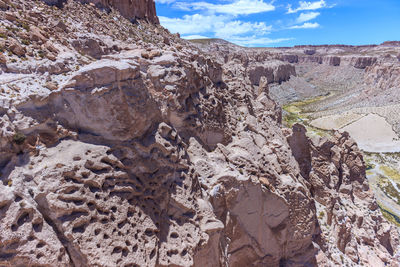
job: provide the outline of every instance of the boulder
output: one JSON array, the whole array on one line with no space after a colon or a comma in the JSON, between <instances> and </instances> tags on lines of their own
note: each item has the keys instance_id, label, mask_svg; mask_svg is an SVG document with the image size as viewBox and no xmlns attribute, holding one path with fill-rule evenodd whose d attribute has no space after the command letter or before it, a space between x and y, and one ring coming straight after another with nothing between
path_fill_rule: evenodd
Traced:
<instances>
[{"instance_id":1,"label":"boulder","mask_svg":"<svg viewBox=\"0 0 400 267\"><path fill-rule=\"evenodd\" d=\"M7 59L3 53L0 53L0 64L6 64L7 63Z\"/></svg>"},{"instance_id":2,"label":"boulder","mask_svg":"<svg viewBox=\"0 0 400 267\"><path fill-rule=\"evenodd\" d=\"M11 38L9 47L12 52L16 55L20 57L25 55L26 51L24 47L15 39L12 39Z\"/></svg>"}]
</instances>

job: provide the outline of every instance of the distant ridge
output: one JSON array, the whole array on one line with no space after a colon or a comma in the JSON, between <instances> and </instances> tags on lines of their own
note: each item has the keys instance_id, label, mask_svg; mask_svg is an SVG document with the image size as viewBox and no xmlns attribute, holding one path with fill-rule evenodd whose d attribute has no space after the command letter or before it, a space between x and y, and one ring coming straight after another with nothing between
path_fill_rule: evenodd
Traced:
<instances>
[{"instance_id":1,"label":"distant ridge","mask_svg":"<svg viewBox=\"0 0 400 267\"><path fill-rule=\"evenodd\" d=\"M312 45L299 45L280 47L274 47L277 48L283 49L298 48L311 48L309 47L318 48L331 48L335 47L340 48L371 48L379 46L400 46L400 41L385 41L384 43L378 44L353 45L335 44ZM235 45L233 46L243 47L241 46L233 43L220 38L201 38L197 39L187 39L187 41L198 44L207 45L214 44ZM262 48L260 47L250 47L253 48Z\"/></svg>"}]
</instances>

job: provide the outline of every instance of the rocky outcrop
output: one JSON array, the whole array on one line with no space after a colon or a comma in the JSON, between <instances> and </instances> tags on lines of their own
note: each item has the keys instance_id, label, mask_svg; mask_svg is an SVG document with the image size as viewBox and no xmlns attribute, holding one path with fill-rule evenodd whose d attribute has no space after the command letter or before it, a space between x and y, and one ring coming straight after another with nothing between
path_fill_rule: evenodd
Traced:
<instances>
[{"instance_id":1,"label":"rocky outcrop","mask_svg":"<svg viewBox=\"0 0 400 267\"><path fill-rule=\"evenodd\" d=\"M224 244L225 251L220 250L226 260L225 264L229 266L258 266L299 265L312 264L315 260L312 237L315 232L315 210L304 180L299 174L299 170L294 160L290 156L286 140L276 133L277 128L262 126L266 123L272 126L276 123L268 114L268 110L264 110L263 106L275 105L265 94L261 94L257 100L261 102L253 107L255 116L245 112L246 106L241 107L243 121L231 143L225 146L220 145L212 152L206 152L196 140L192 139L188 151L202 187L207 191L217 217L224 225L223 231L217 236L220 244ZM218 266L218 262L208 262L200 261L197 266ZM252 129L246 132L246 128Z\"/></svg>"},{"instance_id":2,"label":"rocky outcrop","mask_svg":"<svg viewBox=\"0 0 400 267\"><path fill-rule=\"evenodd\" d=\"M293 150L293 154L297 160L310 185L310 190L316 202L319 226L321 233L315 240L324 252L328 252L328 257L319 257L320 264L326 266L331 261L336 265L350 264L383 266L392 263L390 259L394 256L394 248L398 247L400 241L395 227L382 220L379 209L365 175L365 167L362 155L356 144L346 132L337 132L330 138L317 137L312 139L307 138L305 134L305 127L297 124L293 128L292 134L287 138ZM365 216L368 212L372 216ZM348 257L340 256L344 254Z\"/></svg>"},{"instance_id":3,"label":"rocky outcrop","mask_svg":"<svg viewBox=\"0 0 400 267\"><path fill-rule=\"evenodd\" d=\"M304 49L304 54L309 55L310 55L310 56L315 54L316 52L316 50L314 49L306 49L305 51Z\"/></svg>"},{"instance_id":4,"label":"rocky outcrop","mask_svg":"<svg viewBox=\"0 0 400 267\"><path fill-rule=\"evenodd\" d=\"M47 4L49 5L53 5L58 7L60 8L64 7L62 6L68 1L66 0L41 0L43 1Z\"/></svg>"},{"instance_id":5,"label":"rocky outcrop","mask_svg":"<svg viewBox=\"0 0 400 267\"><path fill-rule=\"evenodd\" d=\"M387 46L391 47L396 46L394 47L399 46L400 46L400 41L386 41L381 44L383 46Z\"/></svg>"},{"instance_id":6,"label":"rocky outcrop","mask_svg":"<svg viewBox=\"0 0 400 267\"><path fill-rule=\"evenodd\" d=\"M109 10L112 8L118 10L121 14L123 16L129 20L133 21L137 19L145 19L153 23L160 23L156 14L155 4L153 0L91 0L74 0L84 3L91 3L95 5L100 8ZM61 8L68 0L42 0L50 5L55 5Z\"/></svg>"},{"instance_id":7,"label":"rocky outcrop","mask_svg":"<svg viewBox=\"0 0 400 267\"><path fill-rule=\"evenodd\" d=\"M316 63L321 64L325 61L324 60L322 56L314 55L312 56L307 56L299 57L299 63Z\"/></svg>"},{"instance_id":8,"label":"rocky outcrop","mask_svg":"<svg viewBox=\"0 0 400 267\"><path fill-rule=\"evenodd\" d=\"M373 66L367 68L365 72L365 82L372 88L379 88L382 90L388 90L394 88L400 88L400 68L399 64L393 63L384 63L382 64L377 64Z\"/></svg>"},{"instance_id":9,"label":"rocky outcrop","mask_svg":"<svg viewBox=\"0 0 400 267\"><path fill-rule=\"evenodd\" d=\"M282 54L284 55L279 55L278 58L280 60L291 63L298 63L299 61L299 56L295 55L287 54Z\"/></svg>"},{"instance_id":10,"label":"rocky outcrop","mask_svg":"<svg viewBox=\"0 0 400 267\"><path fill-rule=\"evenodd\" d=\"M339 66L341 62L341 61L340 57L334 56L330 56L328 57L324 57L323 62L327 62L325 64L332 66Z\"/></svg>"},{"instance_id":11,"label":"rocky outcrop","mask_svg":"<svg viewBox=\"0 0 400 267\"><path fill-rule=\"evenodd\" d=\"M154 0L78 0L84 3L92 3L99 7L108 9L113 8L119 11L121 14L123 16L129 20L133 21L137 19L145 19L153 23L159 23L158 16L157 18Z\"/></svg>"},{"instance_id":12,"label":"rocky outcrop","mask_svg":"<svg viewBox=\"0 0 400 267\"><path fill-rule=\"evenodd\" d=\"M364 69L369 66L373 65L377 60L377 58L373 57L356 57L351 59L350 64L356 68L363 69Z\"/></svg>"},{"instance_id":13,"label":"rocky outcrop","mask_svg":"<svg viewBox=\"0 0 400 267\"><path fill-rule=\"evenodd\" d=\"M260 85L260 77L265 77L269 83L280 83L289 80L290 77L296 75L295 68L292 64L286 64L279 61L270 61L267 63L262 63L252 64L248 69L248 74L251 81L253 85Z\"/></svg>"},{"instance_id":14,"label":"rocky outcrop","mask_svg":"<svg viewBox=\"0 0 400 267\"><path fill-rule=\"evenodd\" d=\"M19 30L30 40L20 44L26 52L24 60L7 53L6 66L1 65L0 131L0 265L25 266L211 266L319 266L368 264L367 259L377 263L396 262L397 232L384 221L368 189L365 178L365 168L356 145L343 133L331 139L308 140L303 127L297 124L293 132L282 128L282 110L269 96L269 87L287 80L296 74L294 65L277 60L274 54L224 49L222 42L212 53L205 53L156 25L142 21L137 26L114 11L111 16L89 4L84 5L76 1L67 1L62 9L52 8L39 1L17 1L10 9L28 25ZM100 7L112 3L117 10L117 2L89 1ZM145 2L119 2L124 8ZM12 31L9 37L21 41L21 37ZM31 10L30 21L22 10ZM57 26L50 28L44 24L48 21ZM325 228L322 209L327 219ZM350 222L358 226L350 230ZM73 13L74 20L67 19Z\"/></svg>"},{"instance_id":15,"label":"rocky outcrop","mask_svg":"<svg viewBox=\"0 0 400 267\"><path fill-rule=\"evenodd\" d=\"M26 146L22 145L20 155L13 154L4 167L4 192L8 197L1 222L4 244L11 242L14 234L31 233L28 237L15 240L11 248L5 247L1 253L3 262L27 265L44 263L48 257L55 266L81 266L94 265L113 266L131 263L147 266L166 266L273 265L289 262L302 264L315 262L315 249L312 245L312 237L315 232L315 209L309 192L279 127L280 110L267 94L265 82L260 88L253 88L244 77L230 76L228 69L222 72L222 66L201 55L165 53L150 59L142 58L143 49L114 56L90 64L78 71L56 91L41 99L34 98L13 108L6 115L27 138ZM44 148L29 154L29 143L34 142L37 133ZM20 200L25 202L15 215L7 207ZM26 243L36 246L37 254L29 254L25 247ZM47 230L45 240L38 234L40 227ZM252 204L255 208L250 218L248 209ZM32 207L29 213L23 209L24 205ZM57 240L58 247L51 245L52 240ZM54 124L61 130L51 131ZM196 65L189 63L196 56ZM27 163L17 163L25 157ZM226 87L229 93L220 94Z\"/></svg>"}]
</instances>

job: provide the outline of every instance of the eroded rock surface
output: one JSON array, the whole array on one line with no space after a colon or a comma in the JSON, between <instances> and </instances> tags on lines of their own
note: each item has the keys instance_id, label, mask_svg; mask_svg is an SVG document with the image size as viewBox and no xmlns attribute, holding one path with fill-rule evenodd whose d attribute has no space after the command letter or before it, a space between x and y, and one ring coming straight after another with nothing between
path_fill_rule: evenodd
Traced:
<instances>
[{"instance_id":1,"label":"eroded rock surface","mask_svg":"<svg viewBox=\"0 0 400 267\"><path fill-rule=\"evenodd\" d=\"M216 54L206 53L155 24L150 24L135 13L137 24L130 23L131 15L119 15L114 9L123 9L127 12L139 12L143 6L151 10L152 1L107 1L112 8L109 13L94 6L66 0L61 9L50 7L39 1L17 1L7 10L26 24L17 24L16 20L7 20L4 25L21 28L22 37L12 32L6 34L19 42L26 55L7 54L2 60L0 111L0 178L0 265L20 266L332 266L344 264L351 266L393 264L397 261L398 231L383 219L365 180L365 166L356 145L347 134L338 134L332 139L309 140L300 124L293 131L281 128L282 110L269 94L270 87L293 78L296 74L294 66L277 58L273 53L219 50ZM332 57L327 65L334 68L340 62ZM102 1L89 1L101 7L107 3ZM88 25L88 17L97 23ZM30 42L21 42L26 37Z\"/></svg>"}]
</instances>

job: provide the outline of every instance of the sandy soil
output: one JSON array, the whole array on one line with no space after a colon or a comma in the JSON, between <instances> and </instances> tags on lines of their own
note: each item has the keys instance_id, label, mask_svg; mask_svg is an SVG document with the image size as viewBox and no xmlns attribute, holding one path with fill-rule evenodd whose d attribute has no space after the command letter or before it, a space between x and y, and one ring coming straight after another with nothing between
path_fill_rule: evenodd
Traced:
<instances>
[{"instance_id":1,"label":"sandy soil","mask_svg":"<svg viewBox=\"0 0 400 267\"><path fill-rule=\"evenodd\" d=\"M350 112L342 115L333 115L324 117L314 120L311 124L315 127L327 130L336 129L340 129L349 132L358 144L361 149L368 152L400 152L400 140L396 133L393 130L391 125L386 121L384 117L372 113L365 115L355 114Z\"/></svg>"},{"instance_id":2,"label":"sandy soil","mask_svg":"<svg viewBox=\"0 0 400 267\"><path fill-rule=\"evenodd\" d=\"M362 118L364 116L360 114L355 114L350 112L348 113L337 115L332 115L320 118L313 120L310 124L314 127L319 128L325 130L339 129L346 126L351 123L356 121Z\"/></svg>"},{"instance_id":3,"label":"sandy soil","mask_svg":"<svg viewBox=\"0 0 400 267\"><path fill-rule=\"evenodd\" d=\"M374 114L368 114L368 115L347 126L341 129L349 132L351 136L355 139L361 149L365 151L372 152L400 152L400 142L398 137L393 130L391 125L382 117L378 115Z\"/></svg>"}]
</instances>

